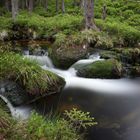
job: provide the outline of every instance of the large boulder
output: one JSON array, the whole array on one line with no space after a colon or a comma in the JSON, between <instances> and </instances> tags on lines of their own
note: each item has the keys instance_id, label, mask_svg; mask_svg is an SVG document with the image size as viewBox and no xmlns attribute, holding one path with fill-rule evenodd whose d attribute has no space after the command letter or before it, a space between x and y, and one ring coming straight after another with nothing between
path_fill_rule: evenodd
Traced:
<instances>
[{"instance_id":1,"label":"large boulder","mask_svg":"<svg viewBox=\"0 0 140 140\"><path fill-rule=\"evenodd\" d=\"M84 46L80 45L82 46L71 46L67 47L69 46L65 47L64 46L62 47L52 47L52 48L50 52L50 56L52 59L55 66L59 68L66 69L68 68L73 64L79 60L85 58L87 54L88 50L87 46Z\"/></svg>"},{"instance_id":2,"label":"large boulder","mask_svg":"<svg viewBox=\"0 0 140 140\"><path fill-rule=\"evenodd\" d=\"M114 59L110 59L108 60L99 61L93 62L93 63L80 68L79 70L78 68L77 74L78 76L88 78L100 78L109 79L120 78L122 75L123 67L122 69L122 64L116 60Z\"/></svg>"},{"instance_id":3,"label":"large boulder","mask_svg":"<svg viewBox=\"0 0 140 140\"><path fill-rule=\"evenodd\" d=\"M2 84L1 90L7 98L9 98L13 104L18 105L22 104L22 102L27 103L35 101L41 98L51 94L60 93L60 92L65 85L65 82L63 78L48 70L45 70L40 67L37 63L33 61L23 57L17 54L10 52L1 52L0 55L0 61L1 71L0 75L1 79L0 81L7 79L8 80L16 82L18 85L11 83L6 84L6 83ZM28 94L29 100L26 101L26 96L24 95ZM23 101L20 100L22 97L22 99ZM21 90L24 89L24 91ZM23 100L24 99L25 97L25 100Z\"/></svg>"}]
</instances>

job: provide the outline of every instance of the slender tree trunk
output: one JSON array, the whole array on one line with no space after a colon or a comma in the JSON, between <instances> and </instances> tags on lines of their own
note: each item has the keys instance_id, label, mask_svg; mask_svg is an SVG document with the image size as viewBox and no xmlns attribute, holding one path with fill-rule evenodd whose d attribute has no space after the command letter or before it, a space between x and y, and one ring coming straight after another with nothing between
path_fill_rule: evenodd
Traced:
<instances>
[{"instance_id":1,"label":"slender tree trunk","mask_svg":"<svg viewBox=\"0 0 140 140\"><path fill-rule=\"evenodd\" d=\"M82 10L84 7L84 0L80 0L80 6Z\"/></svg>"},{"instance_id":2,"label":"slender tree trunk","mask_svg":"<svg viewBox=\"0 0 140 140\"><path fill-rule=\"evenodd\" d=\"M25 0L25 7L28 8L28 4L29 6L28 1L28 0Z\"/></svg>"},{"instance_id":3,"label":"slender tree trunk","mask_svg":"<svg viewBox=\"0 0 140 140\"><path fill-rule=\"evenodd\" d=\"M105 3L103 6L102 13L102 19L105 20L107 16L107 11Z\"/></svg>"},{"instance_id":4,"label":"slender tree trunk","mask_svg":"<svg viewBox=\"0 0 140 140\"><path fill-rule=\"evenodd\" d=\"M94 21L94 0L84 0L84 9L85 23L85 27L86 29L90 29L99 30L95 24Z\"/></svg>"},{"instance_id":5,"label":"slender tree trunk","mask_svg":"<svg viewBox=\"0 0 140 140\"><path fill-rule=\"evenodd\" d=\"M9 10L10 12L10 7L9 0L5 0L5 6L8 12Z\"/></svg>"},{"instance_id":6,"label":"slender tree trunk","mask_svg":"<svg viewBox=\"0 0 140 140\"><path fill-rule=\"evenodd\" d=\"M62 0L61 3L61 7L62 13L65 13L65 5L64 0Z\"/></svg>"},{"instance_id":7,"label":"slender tree trunk","mask_svg":"<svg viewBox=\"0 0 140 140\"><path fill-rule=\"evenodd\" d=\"M18 13L19 9L18 5L19 7L19 0L15 0L16 2L15 6L16 12L16 16Z\"/></svg>"},{"instance_id":8,"label":"slender tree trunk","mask_svg":"<svg viewBox=\"0 0 140 140\"><path fill-rule=\"evenodd\" d=\"M25 0L21 0L20 5L20 6L23 10L25 7Z\"/></svg>"},{"instance_id":9,"label":"slender tree trunk","mask_svg":"<svg viewBox=\"0 0 140 140\"><path fill-rule=\"evenodd\" d=\"M59 5L59 1L57 0L56 1L56 11L58 14Z\"/></svg>"},{"instance_id":10,"label":"slender tree trunk","mask_svg":"<svg viewBox=\"0 0 140 140\"><path fill-rule=\"evenodd\" d=\"M11 0L12 10L12 17L15 22L16 18L16 17L18 13L18 0Z\"/></svg>"},{"instance_id":11,"label":"slender tree trunk","mask_svg":"<svg viewBox=\"0 0 140 140\"><path fill-rule=\"evenodd\" d=\"M29 8L29 13L32 13L33 9L33 0L29 0L29 5L28 10Z\"/></svg>"},{"instance_id":12,"label":"slender tree trunk","mask_svg":"<svg viewBox=\"0 0 140 140\"><path fill-rule=\"evenodd\" d=\"M48 9L48 0L45 0L45 8L47 12Z\"/></svg>"}]
</instances>

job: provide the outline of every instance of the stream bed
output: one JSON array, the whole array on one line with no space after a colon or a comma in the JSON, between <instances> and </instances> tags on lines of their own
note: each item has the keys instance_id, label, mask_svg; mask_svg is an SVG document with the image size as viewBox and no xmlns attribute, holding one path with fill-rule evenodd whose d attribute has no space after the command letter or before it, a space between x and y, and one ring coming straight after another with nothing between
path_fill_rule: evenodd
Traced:
<instances>
[{"instance_id":1,"label":"stream bed","mask_svg":"<svg viewBox=\"0 0 140 140\"><path fill-rule=\"evenodd\" d=\"M53 64L51 59L47 56L36 56L26 55L25 57L36 61L40 64L42 68L53 72L64 78L66 82L66 85L62 92L60 97L56 99L58 100L57 105L58 110L62 112L67 109L70 109L74 107L82 110L90 112L93 117L94 117L98 123L98 125L88 130L88 135L87 133L88 140L139 140L140 138L140 82L140 78L130 79L126 78L118 79L101 79L81 78L76 75L77 70L73 67L78 64L89 64L98 60L102 61L98 53L90 55L88 59L81 60L77 62L73 65L67 70L63 70L56 68ZM8 103L8 104L12 109L11 111L13 116L17 117L17 113L21 119L23 115L26 119L29 116L33 106L24 106L19 108L15 108L11 107L12 105ZM16 116L14 112L17 112Z\"/></svg>"}]
</instances>

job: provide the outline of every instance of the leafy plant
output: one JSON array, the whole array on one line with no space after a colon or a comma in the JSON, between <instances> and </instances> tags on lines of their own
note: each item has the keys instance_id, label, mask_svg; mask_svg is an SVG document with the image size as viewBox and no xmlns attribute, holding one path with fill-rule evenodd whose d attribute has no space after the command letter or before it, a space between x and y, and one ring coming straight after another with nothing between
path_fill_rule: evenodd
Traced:
<instances>
[{"instance_id":1,"label":"leafy plant","mask_svg":"<svg viewBox=\"0 0 140 140\"><path fill-rule=\"evenodd\" d=\"M87 128L92 126L97 125L97 121L96 123L94 118L90 116L90 112L84 112L80 110L78 110L75 108L71 109L73 110L67 111L67 109L64 113L64 114L66 118L65 118L68 122L68 123L74 127L75 128L77 129L75 130L80 130L80 128L82 128L87 129Z\"/></svg>"}]
</instances>

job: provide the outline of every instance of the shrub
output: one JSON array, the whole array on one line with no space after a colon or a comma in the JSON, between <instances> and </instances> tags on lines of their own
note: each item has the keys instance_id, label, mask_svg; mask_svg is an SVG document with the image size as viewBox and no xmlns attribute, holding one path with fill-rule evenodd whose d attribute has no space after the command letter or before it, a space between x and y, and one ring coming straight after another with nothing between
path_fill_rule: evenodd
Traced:
<instances>
[{"instance_id":1,"label":"shrub","mask_svg":"<svg viewBox=\"0 0 140 140\"><path fill-rule=\"evenodd\" d=\"M74 130L76 129L72 129L69 125L67 121L61 118L53 117L54 118L49 118L45 119L45 118L35 113L34 112L28 121L27 124L27 128L28 132L31 136L33 138L37 137L35 138L38 140L42 138L44 138L48 140L55 140L53 139L60 140L82 140L82 137Z\"/></svg>"},{"instance_id":2,"label":"shrub","mask_svg":"<svg viewBox=\"0 0 140 140\"><path fill-rule=\"evenodd\" d=\"M94 121L96 120L92 117L91 117L89 112L84 112L80 110L78 110L75 108L71 109L73 110L67 111L67 110L64 112L65 118L68 122L70 124L78 131L82 128L87 129L87 128L92 126L97 125L97 122Z\"/></svg>"}]
</instances>

